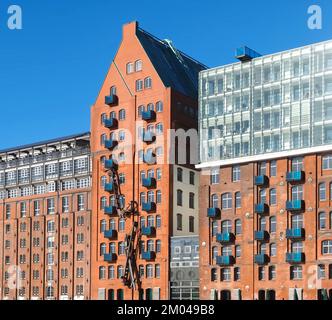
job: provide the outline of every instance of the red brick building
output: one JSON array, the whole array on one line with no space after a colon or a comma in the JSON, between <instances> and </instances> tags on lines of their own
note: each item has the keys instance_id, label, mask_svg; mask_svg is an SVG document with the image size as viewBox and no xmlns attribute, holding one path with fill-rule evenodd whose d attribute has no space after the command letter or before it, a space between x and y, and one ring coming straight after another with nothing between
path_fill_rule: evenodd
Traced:
<instances>
[{"instance_id":1,"label":"red brick building","mask_svg":"<svg viewBox=\"0 0 332 320\"><path fill-rule=\"evenodd\" d=\"M169 295L169 250L170 238L173 234L177 213L172 210L175 193L181 194L188 202L193 196L177 190L174 178L174 165L168 163L168 157L172 149L167 143L167 129L184 129L197 128L197 97L198 73L204 66L176 49L169 41L158 39L141 29L135 21L123 26L123 38L97 99L91 111L91 142L93 165L92 250L92 299L112 300L117 299L167 299ZM134 245L137 249L137 267L136 290L124 285L122 278L126 272L126 236L130 234L135 221L141 226ZM121 190L122 199L126 206L133 200L137 205L137 215L120 218L114 208L117 204L117 195L114 191L114 182L109 175L107 159L117 159L118 167L118 180ZM191 177L198 174L193 167L183 166L183 170L191 171ZM193 218L197 220L197 208L193 212ZM149 156L156 157L156 161L148 161ZM190 219L185 213L183 219Z\"/></svg>"},{"instance_id":2,"label":"red brick building","mask_svg":"<svg viewBox=\"0 0 332 320\"><path fill-rule=\"evenodd\" d=\"M89 133L66 137L0 151L0 281L0 300L49 300L60 299L64 300L75 299L90 299L90 257L91 209L91 173Z\"/></svg>"}]
</instances>

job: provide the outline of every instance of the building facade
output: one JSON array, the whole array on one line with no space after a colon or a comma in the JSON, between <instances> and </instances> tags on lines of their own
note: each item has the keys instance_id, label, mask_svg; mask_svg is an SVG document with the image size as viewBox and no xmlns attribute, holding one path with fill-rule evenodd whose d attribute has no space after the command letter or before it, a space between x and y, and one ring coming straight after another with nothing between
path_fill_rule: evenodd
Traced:
<instances>
[{"instance_id":1,"label":"building facade","mask_svg":"<svg viewBox=\"0 0 332 320\"><path fill-rule=\"evenodd\" d=\"M200 72L200 130L201 164L197 167L202 170L200 193L200 265L201 299L326 299L332 295L332 244L331 215L332 184L331 165L332 143L331 139L332 109L332 42L329 41L266 56L260 56L245 47L238 56L241 62Z\"/></svg>"},{"instance_id":2,"label":"building facade","mask_svg":"<svg viewBox=\"0 0 332 320\"><path fill-rule=\"evenodd\" d=\"M170 280L170 300L199 300L199 236L176 236L171 238L171 254L170 273L171 271Z\"/></svg>"},{"instance_id":3,"label":"building facade","mask_svg":"<svg viewBox=\"0 0 332 320\"><path fill-rule=\"evenodd\" d=\"M91 180L90 133L81 134L0 151L0 287L0 299L7 300L90 299L90 274Z\"/></svg>"},{"instance_id":4,"label":"building facade","mask_svg":"<svg viewBox=\"0 0 332 320\"><path fill-rule=\"evenodd\" d=\"M183 164L183 170L188 181L186 191L175 186L174 173L178 155L175 151L175 163L170 163L169 158L175 147L168 143L168 129L197 129L197 118L198 72L204 69L203 65L177 50L170 41L158 39L141 29L135 21L124 26L122 42L114 59L91 113L91 141L93 164L93 182L92 267L92 299L110 300L153 299L169 299L170 258L170 238L174 233L181 232L180 227L175 230L174 219L177 213L183 215L183 228L189 231L189 224L197 232L197 195L189 196L193 189L191 182L198 183L198 174L194 167ZM123 278L126 274L127 250L128 236L135 242L136 266L136 290L123 284ZM179 190L183 201L188 201L188 208L180 212L173 209L175 195L173 190ZM119 216L119 198L124 207L133 201L137 214L124 217ZM115 160L117 164L118 185L115 190L109 185L115 183L114 176L110 177L109 165L114 163L107 160ZM132 227L136 223L140 226L138 233L131 237Z\"/></svg>"}]
</instances>

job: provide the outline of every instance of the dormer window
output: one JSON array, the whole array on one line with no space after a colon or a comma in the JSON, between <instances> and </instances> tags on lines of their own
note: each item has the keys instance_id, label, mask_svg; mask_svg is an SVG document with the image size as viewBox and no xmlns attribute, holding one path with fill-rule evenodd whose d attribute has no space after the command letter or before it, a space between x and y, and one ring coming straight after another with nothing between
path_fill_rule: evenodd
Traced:
<instances>
[{"instance_id":1,"label":"dormer window","mask_svg":"<svg viewBox=\"0 0 332 320\"><path fill-rule=\"evenodd\" d=\"M142 71L142 60L137 60L135 63L135 70L136 72L141 71Z\"/></svg>"}]
</instances>

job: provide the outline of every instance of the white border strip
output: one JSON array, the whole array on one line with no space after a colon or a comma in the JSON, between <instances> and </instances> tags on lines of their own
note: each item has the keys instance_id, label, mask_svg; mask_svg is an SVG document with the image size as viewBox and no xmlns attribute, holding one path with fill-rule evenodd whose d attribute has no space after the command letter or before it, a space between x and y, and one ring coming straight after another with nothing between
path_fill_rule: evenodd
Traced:
<instances>
[{"instance_id":1,"label":"white border strip","mask_svg":"<svg viewBox=\"0 0 332 320\"><path fill-rule=\"evenodd\" d=\"M264 154L244 157L240 158L235 158L224 160L220 160L202 163L196 166L197 169L209 168L227 166L237 164L241 164L261 161L281 158L292 157L300 155L310 154L322 152L332 151L332 144L328 145L294 150L282 151L268 154Z\"/></svg>"}]
</instances>

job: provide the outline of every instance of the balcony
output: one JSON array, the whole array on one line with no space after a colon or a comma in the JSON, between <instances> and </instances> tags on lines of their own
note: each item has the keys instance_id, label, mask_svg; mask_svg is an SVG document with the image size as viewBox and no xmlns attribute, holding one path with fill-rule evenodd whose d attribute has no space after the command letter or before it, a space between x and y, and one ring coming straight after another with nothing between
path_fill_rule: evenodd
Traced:
<instances>
[{"instance_id":1,"label":"balcony","mask_svg":"<svg viewBox=\"0 0 332 320\"><path fill-rule=\"evenodd\" d=\"M104 260L105 262L114 263L117 261L117 255L115 254L105 254L104 256Z\"/></svg>"},{"instance_id":2,"label":"balcony","mask_svg":"<svg viewBox=\"0 0 332 320\"><path fill-rule=\"evenodd\" d=\"M104 189L106 192L110 192L110 193L114 192L114 184L112 183L106 183L104 187Z\"/></svg>"},{"instance_id":3,"label":"balcony","mask_svg":"<svg viewBox=\"0 0 332 320\"><path fill-rule=\"evenodd\" d=\"M118 99L117 95L111 94L113 95L106 96L105 99L105 104L110 106L114 106L118 105Z\"/></svg>"},{"instance_id":4,"label":"balcony","mask_svg":"<svg viewBox=\"0 0 332 320\"><path fill-rule=\"evenodd\" d=\"M217 256L216 259L216 264L220 266L231 266L235 264L235 260L234 256Z\"/></svg>"},{"instance_id":5,"label":"balcony","mask_svg":"<svg viewBox=\"0 0 332 320\"><path fill-rule=\"evenodd\" d=\"M145 251L147 252L142 252L142 254L141 255L143 260L150 261L155 260L156 256L156 253L153 251Z\"/></svg>"},{"instance_id":6,"label":"balcony","mask_svg":"<svg viewBox=\"0 0 332 320\"><path fill-rule=\"evenodd\" d=\"M235 240L235 235L232 233L218 233L216 236L216 241L222 244L226 244L233 243Z\"/></svg>"},{"instance_id":7,"label":"balcony","mask_svg":"<svg viewBox=\"0 0 332 320\"><path fill-rule=\"evenodd\" d=\"M208 208L207 211L207 217L210 218L215 219L219 219L221 216L221 210L218 208Z\"/></svg>"},{"instance_id":8,"label":"balcony","mask_svg":"<svg viewBox=\"0 0 332 320\"><path fill-rule=\"evenodd\" d=\"M112 150L118 145L118 141L116 140L112 140L112 139L110 140L106 140L104 144L105 148L110 149L108 150Z\"/></svg>"},{"instance_id":9,"label":"balcony","mask_svg":"<svg viewBox=\"0 0 332 320\"><path fill-rule=\"evenodd\" d=\"M105 119L104 122L104 126L109 129L116 129L118 127L118 123L117 119L113 118L108 118L110 119Z\"/></svg>"},{"instance_id":10,"label":"balcony","mask_svg":"<svg viewBox=\"0 0 332 320\"><path fill-rule=\"evenodd\" d=\"M115 160L111 159L107 160L105 160L105 168L111 170L118 170L118 165Z\"/></svg>"},{"instance_id":11,"label":"balcony","mask_svg":"<svg viewBox=\"0 0 332 320\"><path fill-rule=\"evenodd\" d=\"M256 231L255 234L255 240L258 241L265 242L269 240L270 236L268 232L266 231Z\"/></svg>"},{"instance_id":12,"label":"balcony","mask_svg":"<svg viewBox=\"0 0 332 320\"><path fill-rule=\"evenodd\" d=\"M148 213L151 213L156 211L156 203L154 202L146 202L142 204L142 210Z\"/></svg>"},{"instance_id":13,"label":"balcony","mask_svg":"<svg viewBox=\"0 0 332 320\"><path fill-rule=\"evenodd\" d=\"M269 183L269 178L265 175L259 175L261 176L256 176L254 179L254 184L259 187L263 187L268 185Z\"/></svg>"},{"instance_id":14,"label":"balcony","mask_svg":"<svg viewBox=\"0 0 332 320\"><path fill-rule=\"evenodd\" d=\"M142 227L141 229L141 233L143 236L152 237L156 235L156 231L155 227Z\"/></svg>"},{"instance_id":15,"label":"balcony","mask_svg":"<svg viewBox=\"0 0 332 320\"><path fill-rule=\"evenodd\" d=\"M108 215L113 216L118 214L117 209L115 206L108 206L110 207L105 207L104 209L104 213Z\"/></svg>"},{"instance_id":16,"label":"balcony","mask_svg":"<svg viewBox=\"0 0 332 320\"><path fill-rule=\"evenodd\" d=\"M255 213L262 215L270 213L269 212L269 206L266 204L260 203L262 204L256 204L255 207Z\"/></svg>"},{"instance_id":17,"label":"balcony","mask_svg":"<svg viewBox=\"0 0 332 320\"><path fill-rule=\"evenodd\" d=\"M142 114L142 119L145 121L154 121L156 119L156 115L155 111L151 110L147 110L149 111L143 111Z\"/></svg>"},{"instance_id":18,"label":"balcony","mask_svg":"<svg viewBox=\"0 0 332 320\"><path fill-rule=\"evenodd\" d=\"M142 183L143 187L150 188L155 188L156 186L156 179L152 177L148 177L150 178L146 178L142 179Z\"/></svg>"},{"instance_id":19,"label":"balcony","mask_svg":"<svg viewBox=\"0 0 332 320\"><path fill-rule=\"evenodd\" d=\"M259 255L255 255L255 260L254 258L255 264L261 265L264 265L268 263L269 261L269 256L265 254L257 254Z\"/></svg>"},{"instance_id":20,"label":"balcony","mask_svg":"<svg viewBox=\"0 0 332 320\"><path fill-rule=\"evenodd\" d=\"M297 228L295 229L287 229L286 232L286 238L292 240L301 240L305 239L305 229L301 228Z\"/></svg>"},{"instance_id":21,"label":"balcony","mask_svg":"<svg viewBox=\"0 0 332 320\"><path fill-rule=\"evenodd\" d=\"M113 240L117 239L117 236L118 234L116 230L106 230L108 231L104 231L104 237L108 239Z\"/></svg>"},{"instance_id":22,"label":"balcony","mask_svg":"<svg viewBox=\"0 0 332 320\"><path fill-rule=\"evenodd\" d=\"M305 204L304 200L295 200L291 201L287 201L286 204L286 210L291 212L295 212L302 211L305 209Z\"/></svg>"},{"instance_id":23,"label":"balcony","mask_svg":"<svg viewBox=\"0 0 332 320\"><path fill-rule=\"evenodd\" d=\"M152 143L156 140L156 136L154 132L150 131L146 131L146 133L145 131L142 138L143 142L150 144L148 143Z\"/></svg>"},{"instance_id":24,"label":"balcony","mask_svg":"<svg viewBox=\"0 0 332 320\"><path fill-rule=\"evenodd\" d=\"M305 177L305 173L302 171L291 171L293 172L289 172L286 174L286 178L287 182L294 183L299 183L304 181Z\"/></svg>"},{"instance_id":25,"label":"balcony","mask_svg":"<svg viewBox=\"0 0 332 320\"><path fill-rule=\"evenodd\" d=\"M305 262L305 254L303 253L287 253L286 256L286 262L292 264L300 264Z\"/></svg>"},{"instance_id":26,"label":"balcony","mask_svg":"<svg viewBox=\"0 0 332 320\"><path fill-rule=\"evenodd\" d=\"M144 154L144 163L145 163L149 165L157 164L156 163L156 156L153 152L149 151Z\"/></svg>"}]
</instances>

